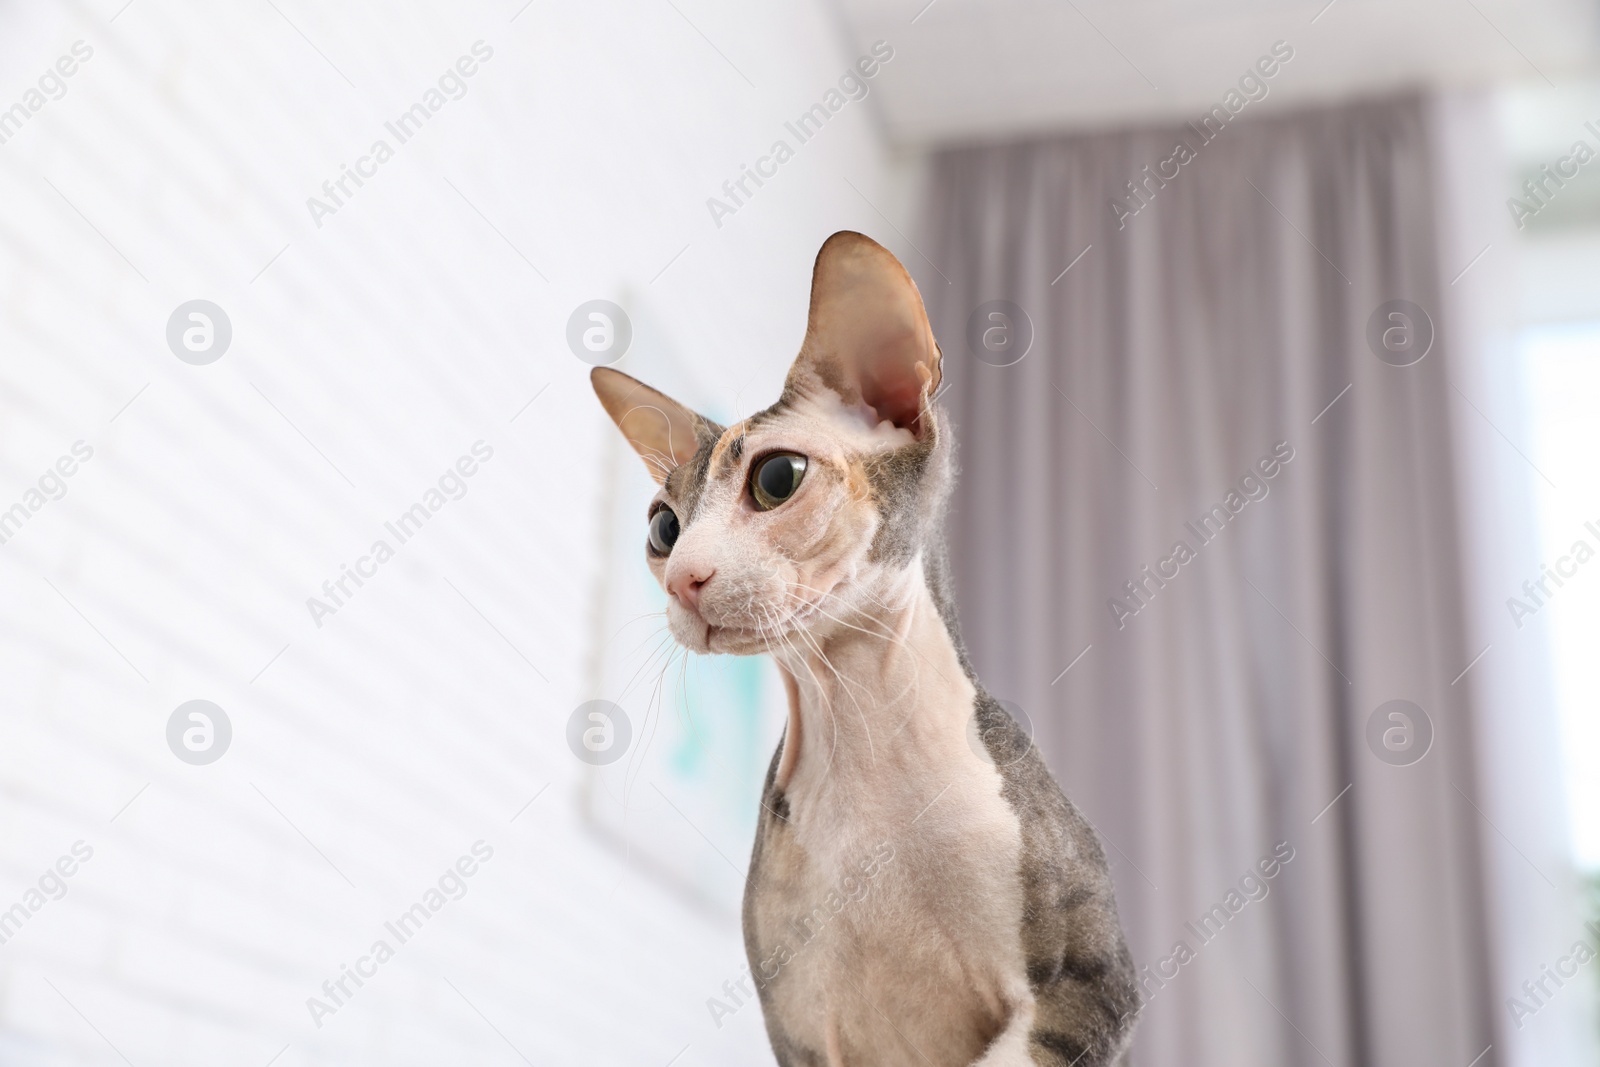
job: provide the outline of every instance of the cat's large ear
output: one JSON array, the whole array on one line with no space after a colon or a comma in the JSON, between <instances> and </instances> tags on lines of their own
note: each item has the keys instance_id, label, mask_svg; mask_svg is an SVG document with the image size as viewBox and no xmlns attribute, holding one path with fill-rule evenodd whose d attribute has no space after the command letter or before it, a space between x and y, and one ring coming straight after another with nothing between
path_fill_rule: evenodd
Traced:
<instances>
[{"instance_id":1,"label":"cat's large ear","mask_svg":"<svg viewBox=\"0 0 1600 1067\"><path fill-rule=\"evenodd\" d=\"M814 266L807 334L788 379L788 388L805 395L809 385L817 384L837 392L847 406L865 405L880 420L922 436L928 428L920 418L941 380L940 355L919 291L907 271L891 252L863 234L842 230L823 244Z\"/></svg>"},{"instance_id":2,"label":"cat's large ear","mask_svg":"<svg viewBox=\"0 0 1600 1067\"><path fill-rule=\"evenodd\" d=\"M661 485L672 470L693 458L699 446L698 426L708 423L694 412L656 390L623 373L607 367L595 367L591 373L591 382L602 405L634 449L643 458L655 481Z\"/></svg>"}]
</instances>

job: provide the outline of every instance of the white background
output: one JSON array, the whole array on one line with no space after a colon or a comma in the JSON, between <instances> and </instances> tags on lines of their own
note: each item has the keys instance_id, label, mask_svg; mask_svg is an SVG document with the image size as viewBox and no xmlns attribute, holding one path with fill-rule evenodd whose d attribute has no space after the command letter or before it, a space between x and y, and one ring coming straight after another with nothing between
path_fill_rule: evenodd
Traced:
<instances>
[{"instance_id":1,"label":"white background","mask_svg":"<svg viewBox=\"0 0 1600 1067\"><path fill-rule=\"evenodd\" d=\"M663 1064L769 1062L756 1008L715 1029L704 1002L744 965L736 921L690 908L585 830L577 813L583 768L564 745L565 720L584 692L597 552L603 417L564 338L567 315L582 301L643 291L676 343L728 396L689 398L731 409L770 401L801 338L811 258L829 231L854 226L912 255L881 215L891 174L867 105L852 104L719 229L704 202L757 156L855 60L816 5L484 3L414 7L273 0L221 5L115 2L0 7L0 108L9 107L78 39L95 54L0 152L0 510L11 506L80 438L95 455L0 551L0 910L8 906L78 839L95 855L0 951L0 1062L7 1064ZM496 852L450 904L318 1030L305 1004L479 838ZM480 438L495 457L321 629L304 604ZM304 204L481 38L495 53L444 108L319 229ZM186 766L166 748L165 722L180 702L216 701L233 721L232 748L212 766ZM232 347L209 367L179 362L164 341L172 309L195 297L217 302L232 319Z\"/></svg>"}]
</instances>

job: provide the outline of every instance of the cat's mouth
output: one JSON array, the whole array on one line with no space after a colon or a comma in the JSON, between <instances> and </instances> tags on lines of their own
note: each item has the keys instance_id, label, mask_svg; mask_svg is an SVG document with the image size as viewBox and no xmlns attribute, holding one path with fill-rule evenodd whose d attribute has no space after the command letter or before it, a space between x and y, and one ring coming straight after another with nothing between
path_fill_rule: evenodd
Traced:
<instances>
[{"instance_id":1,"label":"cat's mouth","mask_svg":"<svg viewBox=\"0 0 1600 1067\"><path fill-rule=\"evenodd\" d=\"M766 624L721 624L702 619L705 626L703 651L722 654L750 654L766 652L781 646L786 637L819 615L821 598L816 600L803 602L781 619Z\"/></svg>"}]
</instances>

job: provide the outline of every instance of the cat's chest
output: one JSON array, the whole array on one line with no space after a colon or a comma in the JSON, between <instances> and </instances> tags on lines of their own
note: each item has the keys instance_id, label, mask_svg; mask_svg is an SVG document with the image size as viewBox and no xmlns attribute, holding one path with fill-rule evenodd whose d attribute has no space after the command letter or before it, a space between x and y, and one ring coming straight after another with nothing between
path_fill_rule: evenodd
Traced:
<instances>
[{"instance_id":1,"label":"cat's chest","mask_svg":"<svg viewBox=\"0 0 1600 1067\"><path fill-rule=\"evenodd\" d=\"M747 890L746 931L753 975L761 984L765 1011L795 1043L827 1058L831 1051L854 1063L970 1063L1003 1023L1007 995L1026 982L1022 946L1021 834L1018 819L1002 795L1000 774L970 746L962 730L925 730L888 740L869 758L803 761L782 797L786 820L764 819L759 859ZM957 706L919 709L927 722L971 713ZM912 1048L904 1034L926 1034L928 1048ZM947 700L969 700L966 694L950 693Z\"/></svg>"}]
</instances>

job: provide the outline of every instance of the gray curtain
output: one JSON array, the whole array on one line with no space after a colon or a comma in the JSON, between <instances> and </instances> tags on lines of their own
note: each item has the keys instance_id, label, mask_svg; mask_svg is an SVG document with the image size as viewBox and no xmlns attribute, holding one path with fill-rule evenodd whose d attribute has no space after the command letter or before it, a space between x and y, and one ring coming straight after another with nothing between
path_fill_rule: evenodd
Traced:
<instances>
[{"instance_id":1,"label":"gray curtain","mask_svg":"<svg viewBox=\"0 0 1600 1067\"><path fill-rule=\"evenodd\" d=\"M959 611L978 671L993 692L1023 709L1060 781L1107 841L1125 925L1148 992L1134 1049L1136 1065L1467 1067L1495 1040L1483 873L1485 823L1477 808L1471 685L1453 683L1474 654L1465 636L1444 335L1412 366L1426 321L1383 318L1390 347L1369 343L1369 320L1386 301L1408 300L1436 318L1442 288L1423 104L1409 98L1230 123L1207 144L1190 126L946 150L933 163L922 284L944 350L961 472L950 525ZM1408 718L1369 720L1392 700ZM1195 158L1164 165L1183 141Z\"/></svg>"}]
</instances>

